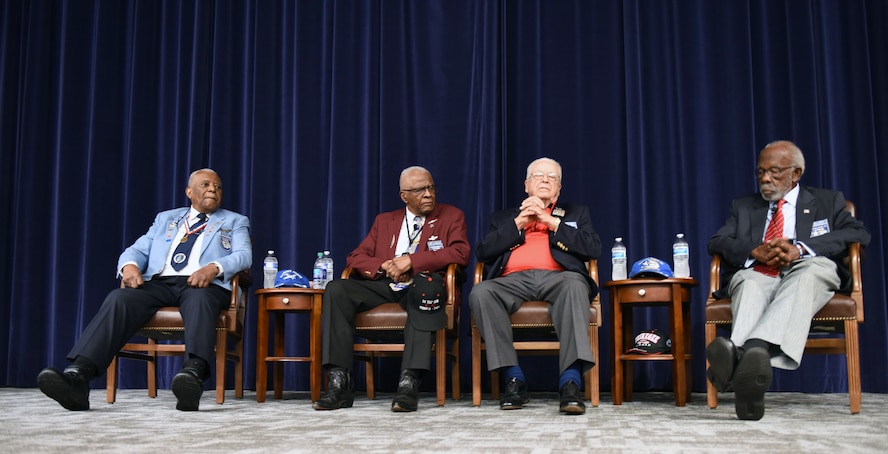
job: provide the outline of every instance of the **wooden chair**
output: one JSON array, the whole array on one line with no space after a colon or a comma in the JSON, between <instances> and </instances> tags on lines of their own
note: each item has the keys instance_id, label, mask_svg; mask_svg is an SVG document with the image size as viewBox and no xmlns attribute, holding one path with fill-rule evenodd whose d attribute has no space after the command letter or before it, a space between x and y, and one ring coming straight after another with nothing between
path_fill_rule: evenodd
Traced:
<instances>
[{"instance_id":1,"label":"wooden chair","mask_svg":"<svg viewBox=\"0 0 888 454\"><path fill-rule=\"evenodd\" d=\"M357 340L353 346L357 358L366 362L366 385L368 398L375 399L374 373L374 363L377 358L402 355L404 350L403 331L407 321L407 312L396 302L387 302L370 310L358 313L355 317L355 329ZM461 303L461 287L464 274L462 268L456 264L449 264L444 278L447 297L445 308L447 320L445 328L436 332L434 345L435 359L437 405L444 406L446 397L446 358L450 358L452 362L452 399L460 400L459 343L459 310ZM346 268L341 275L342 279L357 278L358 274L351 268ZM446 345L447 339L451 339L451 350L447 350Z\"/></svg>"},{"instance_id":2,"label":"wooden chair","mask_svg":"<svg viewBox=\"0 0 888 454\"><path fill-rule=\"evenodd\" d=\"M844 354L847 362L848 385L851 413L856 414L860 412L861 396L860 362L858 325L864 321L861 273L861 249L859 243L851 243L849 247L847 261L851 276L851 295L838 293L813 317L811 334L806 343L805 354ZM712 295L720 286L722 256L714 255L711 262L710 273L710 290L705 309L706 322L705 329L705 338L707 347L716 337L718 328L731 329L732 317L729 298L716 300ZM713 384L707 381L707 403L710 409L718 406L718 393ZM850 202L846 202L845 210L855 217L855 206ZM825 337L825 333L840 334L844 336ZM710 366L707 360L706 367Z\"/></svg>"},{"instance_id":3,"label":"wooden chair","mask_svg":"<svg viewBox=\"0 0 888 454\"><path fill-rule=\"evenodd\" d=\"M107 403L114 403L116 399L118 362L119 357L147 361L148 376L148 396L154 398L157 394L156 365L158 356L183 356L185 351L184 336L184 324L178 307L162 307L136 335L148 339L144 342L131 341L124 346L108 366L106 376ZM221 312L217 318L216 337L216 402L221 405L224 401L226 360L235 361L235 397L243 398L243 369L244 357L243 353L244 319L248 298L247 290L252 285L252 278L248 269L236 274L232 280L231 301L229 308ZM179 343L158 343L159 340L175 340ZM233 341L233 348L228 348L229 339Z\"/></svg>"},{"instance_id":4,"label":"wooden chair","mask_svg":"<svg viewBox=\"0 0 888 454\"><path fill-rule=\"evenodd\" d=\"M515 339L513 343L518 354L557 355L560 348L560 343L554 333L554 326L548 311L548 303L544 301L525 301L510 318ZM472 367L473 405L477 406L481 405L481 361L482 351L486 348L479 331L472 318ZM590 303L590 312L589 335L592 352L596 360L600 363L598 330L602 323L600 295L596 295ZM599 368L597 364L585 375L585 397L596 408L599 404ZM494 370L491 374L492 399L499 399L499 374ZM598 284L598 268L596 259L591 259L587 265L590 277ZM482 282L484 275L484 262L476 265L474 280L475 284Z\"/></svg>"}]
</instances>

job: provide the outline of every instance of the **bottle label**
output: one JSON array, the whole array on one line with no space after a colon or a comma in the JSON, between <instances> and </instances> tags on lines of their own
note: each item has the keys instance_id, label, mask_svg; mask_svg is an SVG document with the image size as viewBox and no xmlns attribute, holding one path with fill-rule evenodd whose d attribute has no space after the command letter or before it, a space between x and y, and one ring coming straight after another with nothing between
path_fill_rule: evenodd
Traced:
<instances>
[{"instance_id":1,"label":"bottle label","mask_svg":"<svg viewBox=\"0 0 888 454\"><path fill-rule=\"evenodd\" d=\"M626 257L626 251L624 250L614 250L616 251L612 251L612 258L615 259L625 259Z\"/></svg>"},{"instance_id":2,"label":"bottle label","mask_svg":"<svg viewBox=\"0 0 888 454\"><path fill-rule=\"evenodd\" d=\"M273 262L265 262L264 264L264 268L267 270L276 270L277 268L277 264Z\"/></svg>"},{"instance_id":3,"label":"bottle label","mask_svg":"<svg viewBox=\"0 0 888 454\"><path fill-rule=\"evenodd\" d=\"M689 247L686 245L675 245L677 246L673 246L673 254L676 255L689 255Z\"/></svg>"}]
</instances>

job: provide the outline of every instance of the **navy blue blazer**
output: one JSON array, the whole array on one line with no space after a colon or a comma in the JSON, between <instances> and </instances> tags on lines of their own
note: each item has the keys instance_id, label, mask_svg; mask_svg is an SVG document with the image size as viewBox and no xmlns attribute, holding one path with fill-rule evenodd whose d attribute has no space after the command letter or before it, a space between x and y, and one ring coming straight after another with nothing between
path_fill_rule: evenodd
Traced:
<instances>
[{"instance_id":1,"label":"navy blue blazer","mask_svg":"<svg viewBox=\"0 0 888 454\"><path fill-rule=\"evenodd\" d=\"M601 243L592 223L589 208L584 205L558 202L553 209L553 215L562 219L557 232L549 232L549 244L553 259L567 270L577 272L587 277L591 291L590 299L599 293L595 282L589 277L586 262L599 256L601 252ZM492 215L488 234L480 241L476 248L476 258L487 266L487 280L501 276L512 250L525 243L524 231L517 229L514 220L520 211L518 207L499 211Z\"/></svg>"},{"instance_id":2,"label":"navy blue blazer","mask_svg":"<svg viewBox=\"0 0 888 454\"><path fill-rule=\"evenodd\" d=\"M804 186L800 188L796 210L796 240L802 242L817 255L830 258L837 264L841 284L840 291L846 293L850 291L850 273L843 259L847 256L848 244L857 242L866 247L870 240L870 232L862 223L845 210L845 199L841 192ZM762 244L767 216L770 203L762 198L758 192L733 200L730 216L725 223L708 242L708 250L711 255L717 253L723 257L727 266L723 266L722 281L718 297L727 297L727 287L734 273L743 267L752 250Z\"/></svg>"}]
</instances>

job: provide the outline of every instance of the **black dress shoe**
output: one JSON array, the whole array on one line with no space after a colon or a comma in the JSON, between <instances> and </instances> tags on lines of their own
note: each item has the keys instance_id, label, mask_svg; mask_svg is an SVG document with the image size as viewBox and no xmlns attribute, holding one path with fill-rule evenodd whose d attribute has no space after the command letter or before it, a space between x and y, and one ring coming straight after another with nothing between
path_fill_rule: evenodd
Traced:
<instances>
[{"instance_id":1,"label":"black dress shoe","mask_svg":"<svg viewBox=\"0 0 888 454\"><path fill-rule=\"evenodd\" d=\"M750 348L744 352L734 374L733 385L735 393L735 408L738 418L742 420L759 420L763 417L765 409L764 404L764 395L772 382L772 368L770 362L770 355L766 349L758 347Z\"/></svg>"},{"instance_id":2,"label":"black dress shoe","mask_svg":"<svg viewBox=\"0 0 888 454\"><path fill-rule=\"evenodd\" d=\"M706 356L711 366L707 370L707 376L709 380L719 392L724 392L728 390L734 375L735 368L739 360L740 352L733 342L723 337L718 337L706 348Z\"/></svg>"},{"instance_id":3,"label":"black dress shoe","mask_svg":"<svg viewBox=\"0 0 888 454\"><path fill-rule=\"evenodd\" d=\"M311 405L316 410L336 410L334 409L353 407L354 393L350 372L347 368L335 367L329 370L329 380L328 391Z\"/></svg>"},{"instance_id":4,"label":"black dress shoe","mask_svg":"<svg viewBox=\"0 0 888 454\"><path fill-rule=\"evenodd\" d=\"M200 377L201 372L192 367L185 365L174 377L172 381L172 391L177 399L177 404L176 409L182 411L197 411L203 390L203 383Z\"/></svg>"},{"instance_id":5,"label":"black dress shoe","mask_svg":"<svg viewBox=\"0 0 888 454\"><path fill-rule=\"evenodd\" d=\"M75 365L70 365L61 372L53 368L47 368L41 371L38 376L38 384L41 391L49 397L55 400L65 408L74 411L89 410L89 379L84 371L79 367Z\"/></svg>"},{"instance_id":6,"label":"black dress shoe","mask_svg":"<svg viewBox=\"0 0 888 454\"><path fill-rule=\"evenodd\" d=\"M391 408L393 412L412 412L417 410L418 406L419 388L421 381L421 372L416 370L406 369L401 371L397 393L392 402Z\"/></svg>"},{"instance_id":7,"label":"black dress shoe","mask_svg":"<svg viewBox=\"0 0 888 454\"><path fill-rule=\"evenodd\" d=\"M520 409L525 404L529 402L529 398L527 386L523 381L513 377L506 381L506 390L500 400L500 409L505 410Z\"/></svg>"},{"instance_id":8,"label":"black dress shoe","mask_svg":"<svg viewBox=\"0 0 888 454\"><path fill-rule=\"evenodd\" d=\"M585 414L585 405L583 399L580 394L579 385L571 379L559 390L560 404L559 411L563 413L574 415Z\"/></svg>"}]
</instances>

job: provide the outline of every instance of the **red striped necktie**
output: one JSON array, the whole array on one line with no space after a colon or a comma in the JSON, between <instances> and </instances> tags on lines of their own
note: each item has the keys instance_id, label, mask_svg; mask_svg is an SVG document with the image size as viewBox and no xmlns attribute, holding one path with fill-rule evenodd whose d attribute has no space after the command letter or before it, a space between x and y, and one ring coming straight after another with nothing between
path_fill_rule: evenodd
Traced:
<instances>
[{"instance_id":1,"label":"red striped necktie","mask_svg":"<svg viewBox=\"0 0 888 454\"><path fill-rule=\"evenodd\" d=\"M777 203L766 231L764 239L764 244L774 239L780 238L783 236L784 228L784 217L782 211L782 207L786 200L782 199L777 202ZM779 269L757 262L754 266L755 270L769 276L777 276L779 273Z\"/></svg>"}]
</instances>

